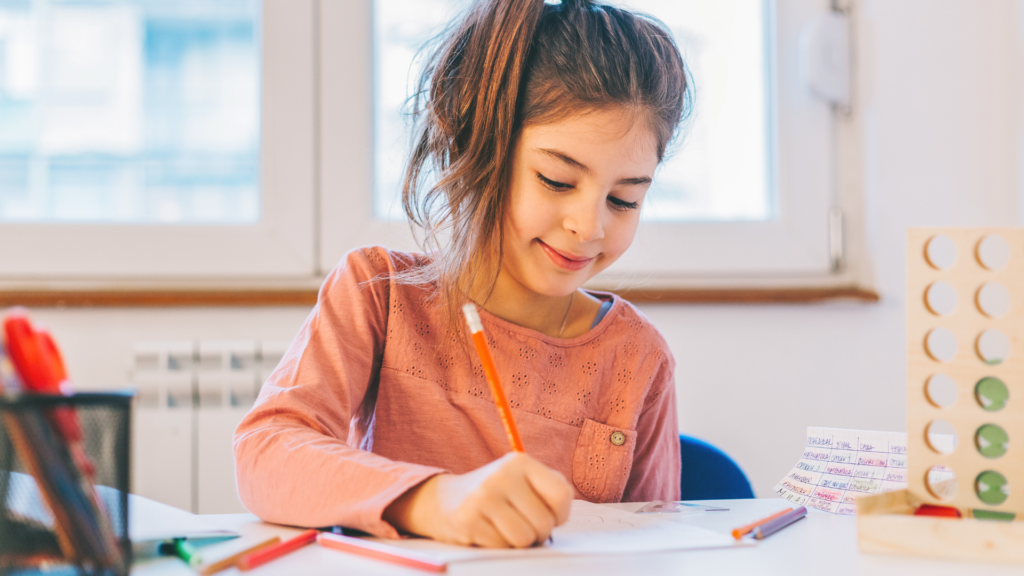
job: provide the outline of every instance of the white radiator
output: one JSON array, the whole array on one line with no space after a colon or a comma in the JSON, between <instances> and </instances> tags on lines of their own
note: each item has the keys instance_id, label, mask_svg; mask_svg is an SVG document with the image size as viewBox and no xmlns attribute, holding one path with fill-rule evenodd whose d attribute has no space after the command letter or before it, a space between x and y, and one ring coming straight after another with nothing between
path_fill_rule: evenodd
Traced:
<instances>
[{"instance_id":1,"label":"white radiator","mask_svg":"<svg viewBox=\"0 0 1024 576\"><path fill-rule=\"evenodd\" d=\"M262 383L279 362L287 347L286 342L228 341L142 341L135 346L130 379L138 391L133 418L132 456L132 492L180 508L203 514L234 513L245 511L236 494L232 447L234 429L251 407Z\"/></svg>"}]
</instances>

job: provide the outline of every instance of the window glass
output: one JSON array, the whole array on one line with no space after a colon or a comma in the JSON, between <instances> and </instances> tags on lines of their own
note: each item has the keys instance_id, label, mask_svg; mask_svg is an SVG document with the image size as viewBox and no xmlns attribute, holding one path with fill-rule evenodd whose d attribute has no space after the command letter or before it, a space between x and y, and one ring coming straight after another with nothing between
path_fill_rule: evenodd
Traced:
<instances>
[{"instance_id":1,"label":"window glass","mask_svg":"<svg viewBox=\"0 0 1024 576\"><path fill-rule=\"evenodd\" d=\"M50 0L0 1L0 222L161 223L256 223L260 217L259 164L260 136L260 103L259 0L116 0L89 2Z\"/></svg>"},{"instance_id":2,"label":"window glass","mask_svg":"<svg viewBox=\"0 0 1024 576\"><path fill-rule=\"evenodd\" d=\"M642 216L646 220L674 222L770 221L775 215L770 139L772 126L770 113L768 7L767 0L631 0L611 3L655 16L671 29L690 69L696 89L694 113L686 127L684 139L678 143L657 174ZM400 199L400 186L410 141L407 97L411 94L423 58L416 59L418 49L432 37L466 5L465 0L375 0L374 43L376 61L375 130L375 210L379 218L404 219Z\"/></svg>"}]
</instances>

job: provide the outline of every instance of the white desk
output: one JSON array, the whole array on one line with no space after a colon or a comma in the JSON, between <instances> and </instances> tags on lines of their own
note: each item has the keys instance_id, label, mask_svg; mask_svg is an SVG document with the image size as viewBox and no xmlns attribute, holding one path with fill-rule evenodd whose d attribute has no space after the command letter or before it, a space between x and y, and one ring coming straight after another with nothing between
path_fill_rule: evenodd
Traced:
<instances>
[{"instance_id":1,"label":"white desk","mask_svg":"<svg viewBox=\"0 0 1024 576\"><path fill-rule=\"evenodd\" d=\"M979 574L995 576L1024 574L1024 566L979 564L862 554L857 550L855 517L836 516L811 510L808 517L759 543L754 547L640 555L588 557L565 559L540 558L527 560L450 563L448 573L455 576L476 574L492 576L528 574L532 576L575 574L591 576L633 574L652 576L663 574L768 575L791 576L805 574L896 576L922 575L933 576ZM311 576L360 574L377 575L421 575L426 573L332 551L313 544L251 572L252 576L279 574ZM729 508L730 512L708 512L701 515L675 516L680 521L727 533L735 527L791 505L783 499L708 501ZM284 539L300 532L296 529L267 524L248 514L203 516L222 527L235 530L249 538L278 535ZM165 576L195 574L174 558L159 558L140 561L131 573L135 576ZM610 505L634 511L641 504L616 504ZM238 570L232 569L220 574L236 576Z\"/></svg>"}]
</instances>

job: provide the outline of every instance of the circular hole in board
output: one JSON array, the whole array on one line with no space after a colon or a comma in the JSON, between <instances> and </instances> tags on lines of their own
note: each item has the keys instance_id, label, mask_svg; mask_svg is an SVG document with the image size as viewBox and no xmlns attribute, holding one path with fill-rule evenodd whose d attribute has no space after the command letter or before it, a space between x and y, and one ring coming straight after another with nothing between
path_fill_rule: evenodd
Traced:
<instances>
[{"instance_id":1,"label":"circular hole in board","mask_svg":"<svg viewBox=\"0 0 1024 576\"><path fill-rule=\"evenodd\" d=\"M951 268L955 264L957 257L957 251L956 244L947 236L940 234L930 238L925 247L925 256L928 263L933 267L937 269L943 270Z\"/></svg>"},{"instance_id":2,"label":"circular hole in board","mask_svg":"<svg viewBox=\"0 0 1024 576\"><path fill-rule=\"evenodd\" d=\"M982 313L992 318L998 318L1003 316L1010 310L1010 296L1008 290L1001 284L997 282L990 282L983 285L978 291L976 297L976 302L979 309Z\"/></svg>"},{"instance_id":3,"label":"circular hole in board","mask_svg":"<svg viewBox=\"0 0 1024 576\"><path fill-rule=\"evenodd\" d=\"M928 354L934 359L941 362L947 362L951 360L956 356L957 348L956 336L948 329L942 327L938 327L931 330L927 335L925 341L925 347Z\"/></svg>"},{"instance_id":4,"label":"circular hole in board","mask_svg":"<svg viewBox=\"0 0 1024 576\"><path fill-rule=\"evenodd\" d=\"M928 286L925 293L925 302L928 309L934 314L942 316L947 316L953 313L956 307L958 298L956 291L949 283L942 281L937 281Z\"/></svg>"},{"instance_id":5,"label":"circular hole in board","mask_svg":"<svg viewBox=\"0 0 1024 576\"><path fill-rule=\"evenodd\" d=\"M1003 269L1009 261L1010 257L1010 246L1002 237L996 234L991 234L986 236L977 244L976 251L976 255L978 260L981 265L990 270L997 271Z\"/></svg>"},{"instance_id":6,"label":"circular hole in board","mask_svg":"<svg viewBox=\"0 0 1024 576\"><path fill-rule=\"evenodd\" d=\"M987 329L978 336L976 343L976 351L980 358L988 365L997 365L1003 362L1010 354L1010 343L1008 338L1000 331L996 329Z\"/></svg>"},{"instance_id":7,"label":"circular hole in board","mask_svg":"<svg viewBox=\"0 0 1024 576\"><path fill-rule=\"evenodd\" d=\"M986 424L978 428L975 437L975 443L979 453L988 458L994 459L999 458L1006 454L1008 447L1009 437L1005 430L999 426L994 424Z\"/></svg>"},{"instance_id":8,"label":"circular hole in board","mask_svg":"<svg viewBox=\"0 0 1024 576\"><path fill-rule=\"evenodd\" d=\"M950 454L955 451L957 444L957 434L953 425L946 421L941 419L937 419L928 424L926 431L926 437L928 445L936 452L943 454Z\"/></svg>"},{"instance_id":9,"label":"circular hole in board","mask_svg":"<svg viewBox=\"0 0 1024 576\"><path fill-rule=\"evenodd\" d=\"M950 406L955 403L958 393L957 385L952 378L945 374L941 373L936 373L929 378L926 384L926 396L931 403L940 408L944 408Z\"/></svg>"},{"instance_id":10,"label":"circular hole in board","mask_svg":"<svg viewBox=\"0 0 1024 576\"><path fill-rule=\"evenodd\" d=\"M955 497L957 490L957 480L955 472L950 468L941 465L937 465L932 467L927 471L926 476L925 483L928 490L932 495L940 500L948 501Z\"/></svg>"},{"instance_id":11,"label":"circular hole in board","mask_svg":"<svg viewBox=\"0 0 1024 576\"><path fill-rule=\"evenodd\" d=\"M1007 386L999 379L994 377L985 377L978 381L975 387L975 397L980 406L986 411L995 412L1003 409L1007 403L1009 394Z\"/></svg>"},{"instance_id":12,"label":"circular hole in board","mask_svg":"<svg viewBox=\"0 0 1024 576\"><path fill-rule=\"evenodd\" d=\"M993 505L1001 504L1006 500L1009 495L1010 491L1008 483L1005 477L998 472L989 470L980 473L975 481L975 490L979 499L986 504Z\"/></svg>"}]
</instances>

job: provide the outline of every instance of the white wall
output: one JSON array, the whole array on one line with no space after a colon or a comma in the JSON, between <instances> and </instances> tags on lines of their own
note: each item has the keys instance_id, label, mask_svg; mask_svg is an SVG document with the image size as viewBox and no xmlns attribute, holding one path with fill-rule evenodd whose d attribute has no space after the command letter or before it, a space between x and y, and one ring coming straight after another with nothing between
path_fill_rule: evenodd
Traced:
<instances>
[{"instance_id":1,"label":"white wall","mask_svg":"<svg viewBox=\"0 0 1024 576\"><path fill-rule=\"evenodd\" d=\"M904 234L909 226L1016 226L1022 166L1019 84L1021 77L1020 2L996 0L866 0L856 5L860 104L856 112L864 124L864 215L870 263L882 303L791 306L646 306L642 308L665 333L676 355L681 429L724 448L746 469L758 494L764 496L799 458L807 425L905 431Z\"/></svg>"},{"instance_id":2,"label":"white wall","mask_svg":"<svg viewBox=\"0 0 1024 576\"><path fill-rule=\"evenodd\" d=\"M747 471L759 495L764 496L798 459L808 425L887 430L904 430L904 230L911 225L1013 225L1018 222L1020 183L1024 163L1019 98L1022 54L1019 45L1022 0L865 0L857 3L858 119L864 123L863 209L868 253L882 303L767 306L649 305L642 308L664 332L676 355L681 429L720 446L735 457ZM35 315L51 327L67 353L70 371L82 388L104 388L123 384L133 343L143 339L291 339L308 312L306 308L208 309L38 310Z\"/></svg>"}]
</instances>

